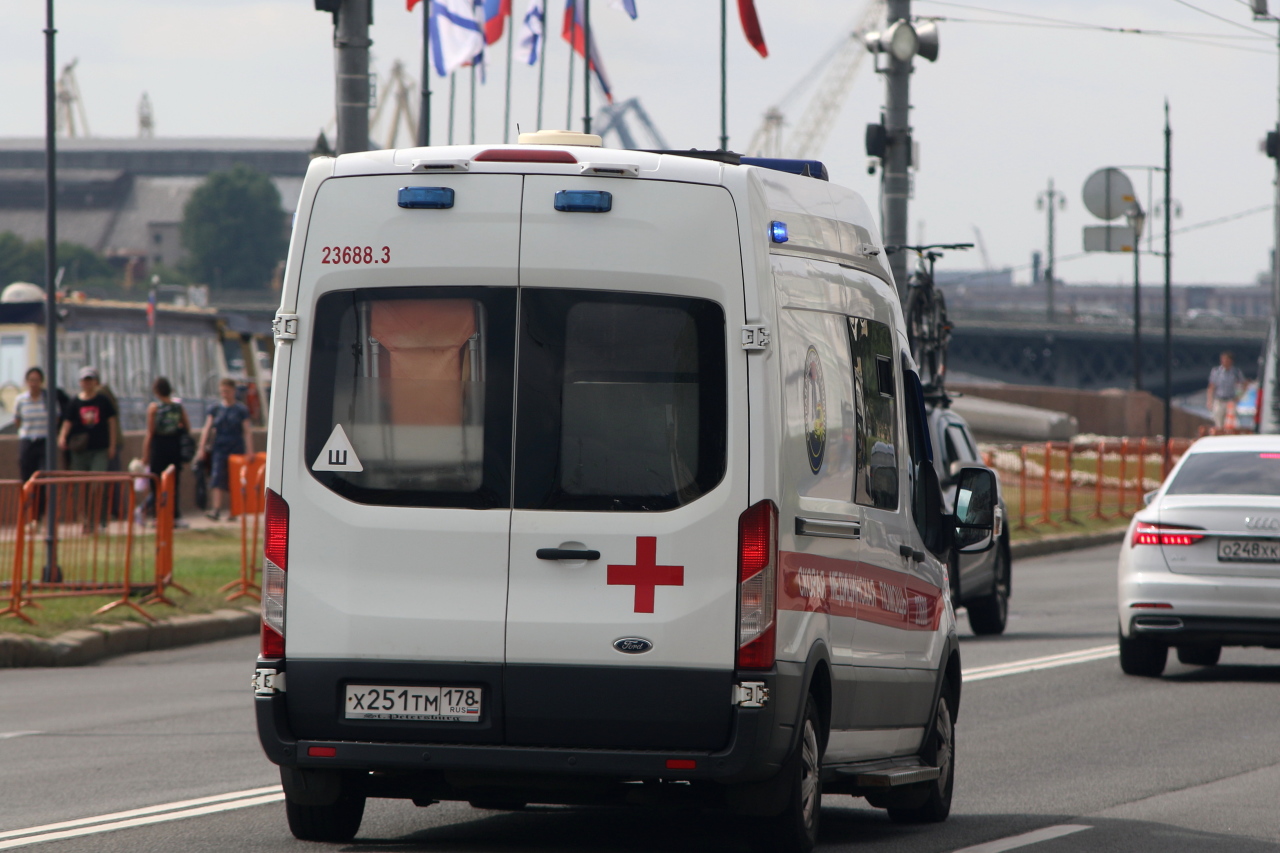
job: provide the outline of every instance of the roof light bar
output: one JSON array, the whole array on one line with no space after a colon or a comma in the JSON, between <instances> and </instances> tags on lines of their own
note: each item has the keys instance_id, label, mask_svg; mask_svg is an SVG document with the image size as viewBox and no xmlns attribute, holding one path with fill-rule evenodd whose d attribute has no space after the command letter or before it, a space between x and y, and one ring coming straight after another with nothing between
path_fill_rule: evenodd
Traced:
<instances>
[{"instance_id":1,"label":"roof light bar","mask_svg":"<svg viewBox=\"0 0 1280 853\"><path fill-rule=\"evenodd\" d=\"M561 190L556 193L554 199L554 207L557 211L566 212L590 212L597 213L610 211L612 206L612 194L606 191L592 190Z\"/></svg>"},{"instance_id":2,"label":"roof light bar","mask_svg":"<svg viewBox=\"0 0 1280 853\"><path fill-rule=\"evenodd\" d=\"M449 209L454 206L455 196L454 189L446 187L422 187L401 187L398 191L398 206L402 208L415 209Z\"/></svg>"}]
</instances>

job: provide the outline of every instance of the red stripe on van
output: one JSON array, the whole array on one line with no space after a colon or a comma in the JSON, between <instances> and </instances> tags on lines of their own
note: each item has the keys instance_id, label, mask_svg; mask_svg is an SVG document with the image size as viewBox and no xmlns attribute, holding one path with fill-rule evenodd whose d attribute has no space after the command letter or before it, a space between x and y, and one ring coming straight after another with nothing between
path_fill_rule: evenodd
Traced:
<instances>
[{"instance_id":1,"label":"red stripe on van","mask_svg":"<svg viewBox=\"0 0 1280 853\"><path fill-rule=\"evenodd\" d=\"M779 555L781 567L778 595L778 608L783 610L826 613L830 615L849 617L906 630L936 631L939 625L943 604L942 589L917 578L857 561L844 560L803 553L782 551Z\"/></svg>"}]
</instances>

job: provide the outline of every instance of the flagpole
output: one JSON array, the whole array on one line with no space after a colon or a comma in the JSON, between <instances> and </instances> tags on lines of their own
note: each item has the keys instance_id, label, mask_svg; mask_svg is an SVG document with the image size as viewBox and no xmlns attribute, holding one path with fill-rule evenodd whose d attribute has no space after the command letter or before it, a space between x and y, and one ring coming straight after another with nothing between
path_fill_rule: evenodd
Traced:
<instances>
[{"instance_id":1,"label":"flagpole","mask_svg":"<svg viewBox=\"0 0 1280 853\"><path fill-rule=\"evenodd\" d=\"M546 11L544 5L542 19L542 34L540 39L539 72L537 108L537 120L534 131L542 130L544 88L547 41Z\"/></svg>"},{"instance_id":2,"label":"flagpole","mask_svg":"<svg viewBox=\"0 0 1280 853\"><path fill-rule=\"evenodd\" d=\"M584 112L583 122L584 133L591 134L590 82L590 77L592 61L591 29L590 24L590 0L583 0L584 14Z\"/></svg>"},{"instance_id":3,"label":"flagpole","mask_svg":"<svg viewBox=\"0 0 1280 853\"><path fill-rule=\"evenodd\" d=\"M514 31L514 14L508 16L507 26L508 32L507 56L505 104L504 111L504 132L503 141L505 145L509 140L511 101L511 89Z\"/></svg>"},{"instance_id":4,"label":"flagpole","mask_svg":"<svg viewBox=\"0 0 1280 853\"><path fill-rule=\"evenodd\" d=\"M453 146L454 142L455 97L456 93L456 72L450 72L449 79L449 109L448 132L448 144Z\"/></svg>"},{"instance_id":5,"label":"flagpole","mask_svg":"<svg viewBox=\"0 0 1280 853\"><path fill-rule=\"evenodd\" d=\"M421 97L417 144L424 147L430 145L430 104L431 98L430 75L431 70L429 53L430 33L430 13L432 0L423 0L423 51Z\"/></svg>"},{"instance_id":6,"label":"flagpole","mask_svg":"<svg viewBox=\"0 0 1280 853\"><path fill-rule=\"evenodd\" d=\"M568 89L565 129L571 129L572 125L572 113L575 47L577 32L577 22L576 9L575 7L571 20L571 32L569 66Z\"/></svg>"},{"instance_id":7,"label":"flagpole","mask_svg":"<svg viewBox=\"0 0 1280 853\"><path fill-rule=\"evenodd\" d=\"M720 84L720 115L721 121L720 150L728 151L727 118L727 19L726 0L721 0L720 5Z\"/></svg>"},{"instance_id":8,"label":"flagpole","mask_svg":"<svg viewBox=\"0 0 1280 853\"><path fill-rule=\"evenodd\" d=\"M475 87L476 79L476 66L473 59L470 71L470 144L475 144L476 138L476 91Z\"/></svg>"}]
</instances>

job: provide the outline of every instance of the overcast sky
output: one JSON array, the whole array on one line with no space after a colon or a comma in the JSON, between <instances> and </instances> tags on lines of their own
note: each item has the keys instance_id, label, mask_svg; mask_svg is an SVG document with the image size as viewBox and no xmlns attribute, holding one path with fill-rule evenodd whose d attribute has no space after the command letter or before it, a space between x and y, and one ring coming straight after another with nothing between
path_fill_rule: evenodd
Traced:
<instances>
[{"instance_id":1,"label":"overcast sky","mask_svg":"<svg viewBox=\"0 0 1280 853\"><path fill-rule=\"evenodd\" d=\"M1270 205L1275 165L1258 151L1258 142L1277 119L1276 23L1254 24L1246 0L915 0L915 14L943 17L938 63L918 62L912 82L913 122L921 156L910 211L912 239L969 241L980 227L994 266L1015 266L1026 281L1031 251L1045 248L1045 218L1034 202L1052 177L1068 203L1057 219L1058 277L1074 282L1131 283L1130 255L1079 257L1082 226L1096 223L1081 203L1080 186L1094 169L1109 165L1160 165L1163 157L1163 99L1170 100L1173 128L1173 195L1183 211L1175 229ZM149 92L158 136L312 137L333 121L333 61L331 20L307 0L57 0L59 64L78 57L77 76L94 136L136 136L138 99ZM639 0L637 21L596 0L591 13L600 51L619 100L638 96L671 146L713 148L719 143L718 4L711 0ZM861 17L867 0L756 0L770 55L762 60L746 44L730 1L729 147L745 148L766 110L793 88ZM35 136L43 133L43 2L4 0L0 5L0 136ZM1267 266L1273 229L1270 210L1174 237L1174 281L1180 283L1249 283ZM867 173L862 128L879 116L884 80L864 61L820 154L833 178L878 202L879 182ZM421 64L421 10L410 15L399 0L376 0L373 58L384 85L393 60L402 59L417 77ZM506 43L490 48L487 85L477 87L478 140L501 142ZM565 125L568 47L553 37L547 59L544 128ZM526 131L536 124L537 69L515 67L512 116ZM1106 27L1224 36L1210 40L1110 33L997 14L1018 13ZM449 83L435 77L434 142L445 142ZM466 74L458 75L455 140L469 137L469 97ZM781 108L794 123L814 90L811 84ZM1160 258L1143 257L1144 280L1162 276ZM575 81L574 129L581 129L581 77ZM1149 209L1145 173L1134 173L1143 205ZM955 258L954 268L981 266L981 256ZM560 0L548 0L553 20L560 19ZM528 0L513 0L520 17Z\"/></svg>"}]
</instances>

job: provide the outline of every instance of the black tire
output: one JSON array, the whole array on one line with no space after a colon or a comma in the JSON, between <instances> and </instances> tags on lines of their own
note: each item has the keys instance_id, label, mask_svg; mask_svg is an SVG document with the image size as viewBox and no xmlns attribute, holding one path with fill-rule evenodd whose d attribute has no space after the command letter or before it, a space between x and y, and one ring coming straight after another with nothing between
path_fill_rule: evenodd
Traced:
<instances>
[{"instance_id":1,"label":"black tire","mask_svg":"<svg viewBox=\"0 0 1280 853\"><path fill-rule=\"evenodd\" d=\"M475 809L501 811L520 811L526 808L528 803L520 799L500 797L479 798L468 801L470 806Z\"/></svg>"},{"instance_id":2,"label":"black tire","mask_svg":"<svg viewBox=\"0 0 1280 853\"><path fill-rule=\"evenodd\" d=\"M1222 649L1221 645L1196 645L1192 646L1178 646L1177 651L1177 657L1182 664L1200 666L1215 666L1219 661Z\"/></svg>"},{"instance_id":3,"label":"black tire","mask_svg":"<svg viewBox=\"0 0 1280 853\"><path fill-rule=\"evenodd\" d=\"M998 542L995 547L996 551L994 574L995 578L994 590L990 595L974 600L966 605L970 627L976 635L1001 635L1006 627L1008 615L1008 603L1011 585L1009 560L1003 544Z\"/></svg>"},{"instance_id":4,"label":"black tire","mask_svg":"<svg viewBox=\"0 0 1280 853\"><path fill-rule=\"evenodd\" d=\"M357 833L361 823L366 802L365 796L344 792L335 803L328 805L304 805L291 801L286 796L286 811L289 827L295 838L306 841L343 843L351 841Z\"/></svg>"},{"instance_id":5,"label":"black tire","mask_svg":"<svg viewBox=\"0 0 1280 853\"><path fill-rule=\"evenodd\" d=\"M821 778L821 761L825 738L821 720L811 695L807 700L800 738L797 748L780 772L790 776L786 805L782 812L771 819L771 832L773 843L769 849L781 853L810 853L816 844L819 824L822 791Z\"/></svg>"},{"instance_id":6,"label":"black tire","mask_svg":"<svg viewBox=\"0 0 1280 853\"><path fill-rule=\"evenodd\" d=\"M943 822L948 816L951 808L955 774L955 753L954 716L947 700L948 686L944 682L942 694L939 698L932 726L922 750L921 757L929 765L942 769L937 779L929 783L929 792L921 804L910 807L888 807L889 818L894 822L915 824Z\"/></svg>"},{"instance_id":7,"label":"black tire","mask_svg":"<svg viewBox=\"0 0 1280 853\"><path fill-rule=\"evenodd\" d=\"M1122 635L1119 638L1119 652L1122 671L1128 675L1146 677L1159 677L1164 671L1167 660L1168 646L1152 639L1139 636L1127 638Z\"/></svg>"}]
</instances>

